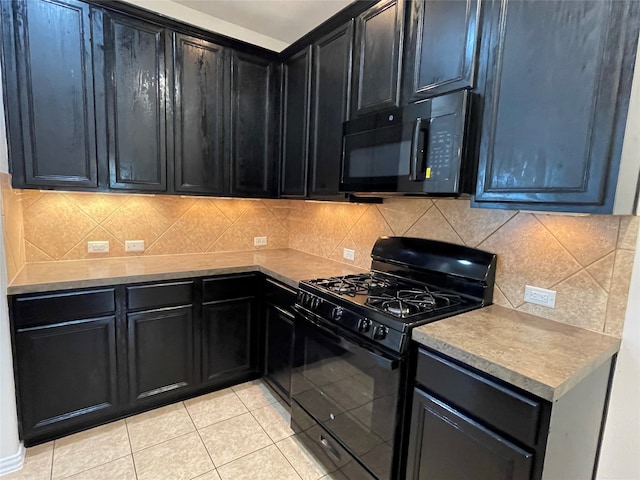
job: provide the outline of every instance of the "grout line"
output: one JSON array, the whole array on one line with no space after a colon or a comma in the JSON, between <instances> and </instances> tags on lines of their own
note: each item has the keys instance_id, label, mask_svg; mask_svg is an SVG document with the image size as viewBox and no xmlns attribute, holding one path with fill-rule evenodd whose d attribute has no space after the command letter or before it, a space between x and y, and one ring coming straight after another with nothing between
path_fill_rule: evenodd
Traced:
<instances>
[{"instance_id":1,"label":"grout line","mask_svg":"<svg viewBox=\"0 0 640 480\"><path fill-rule=\"evenodd\" d=\"M515 211L515 213L508 219L503 223L499 225L484 237L484 238L474 245L474 248L477 248L490 237L493 235L504 226L513 218L518 215L519 211Z\"/></svg>"},{"instance_id":2,"label":"grout line","mask_svg":"<svg viewBox=\"0 0 640 480\"><path fill-rule=\"evenodd\" d=\"M111 463L132 455L130 452L129 454L128 454L111 459L109 461L105 462L95 465L92 466L83 470L75 472L69 475L62 477L56 480L62 480L67 479L71 477L91 470ZM134 464L134 469L135 467L135 462Z\"/></svg>"},{"instance_id":3,"label":"grout line","mask_svg":"<svg viewBox=\"0 0 640 480\"><path fill-rule=\"evenodd\" d=\"M214 461L204 440L201 435L200 430L195 424L194 420L189 411L184 404L183 400L183 405L196 431L201 442L205 448L205 450L217 474L217 467ZM197 398L199 397L194 397ZM202 427L205 428L207 427Z\"/></svg>"},{"instance_id":4,"label":"grout line","mask_svg":"<svg viewBox=\"0 0 640 480\"><path fill-rule=\"evenodd\" d=\"M54 457L56 442L57 444L57 440L54 440L53 443L51 457L51 465L49 478L50 480L53 479L53 471L54 461L55 457Z\"/></svg>"},{"instance_id":5,"label":"grout line","mask_svg":"<svg viewBox=\"0 0 640 480\"><path fill-rule=\"evenodd\" d=\"M462 243L463 246L470 246L461 236L451 223L444 213L439 209L437 203L434 202L434 206L438 212L449 226L451 229Z\"/></svg>"},{"instance_id":6,"label":"grout line","mask_svg":"<svg viewBox=\"0 0 640 480\"><path fill-rule=\"evenodd\" d=\"M435 205L435 204L432 200L432 204L420 215L418 217L414 222L401 233L402 236L406 235L408 231L412 229Z\"/></svg>"}]
</instances>

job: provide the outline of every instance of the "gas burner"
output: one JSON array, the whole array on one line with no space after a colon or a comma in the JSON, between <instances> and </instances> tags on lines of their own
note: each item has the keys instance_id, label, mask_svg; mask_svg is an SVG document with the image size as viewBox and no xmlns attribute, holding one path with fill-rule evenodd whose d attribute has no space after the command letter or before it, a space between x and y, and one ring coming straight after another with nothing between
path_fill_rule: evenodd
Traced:
<instances>
[{"instance_id":1,"label":"gas burner","mask_svg":"<svg viewBox=\"0 0 640 480\"><path fill-rule=\"evenodd\" d=\"M460 304L462 299L457 295L441 292L431 292L425 285L424 289L417 289L399 290L393 295L386 293L379 295L371 295L366 299L366 304L371 307L400 318L406 318L414 315L433 311L439 309Z\"/></svg>"},{"instance_id":2,"label":"gas burner","mask_svg":"<svg viewBox=\"0 0 640 480\"><path fill-rule=\"evenodd\" d=\"M341 277L334 277L327 279L312 281L317 285L337 294L350 296L354 297L358 294L365 294L377 289L394 288L398 285L392 278L385 278L380 275L374 274L360 274L358 275L349 275Z\"/></svg>"}]
</instances>

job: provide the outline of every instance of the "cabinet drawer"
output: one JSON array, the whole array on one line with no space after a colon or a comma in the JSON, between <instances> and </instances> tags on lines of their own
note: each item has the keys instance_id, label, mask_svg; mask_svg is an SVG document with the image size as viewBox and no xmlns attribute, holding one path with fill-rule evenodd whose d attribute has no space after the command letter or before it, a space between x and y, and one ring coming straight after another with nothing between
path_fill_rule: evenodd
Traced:
<instances>
[{"instance_id":1,"label":"cabinet drawer","mask_svg":"<svg viewBox=\"0 0 640 480\"><path fill-rule=\"evenodd\" d=\"M419 350L416 378L417 382L439 397L475 418L529 445L535 445L537 439L538 427L542 409L541 401L510 390L494 381L467 370L452 362L425 350Z\"/></svg>"},{"instance_id":2,"label":"cabinet drawer","mask_svg":"<svg viewBox=\"0 0 640 480\"><path fill-rule=\"evenodd\" d=\"M267 278L264 284L264 297L266 302L287 311L291 311L292 307L295 302L297 293L294 289L274 280Z\"/></svg>"},{"instance_id":3,"label":"cabinet drawer","mask_svg":"<svg viewBox=\"0 0 640 480\"><path fill-rule=\"evenodd\" d=\"M106 316L115 312L115 288L106 288L97 290L73 291L58 293L52 293L14 297L12 310L15 329L25 328L42 325L61 323L75 320Z\"/></svg>"},{"instance_id":4,"label":"cabinet drawer","mask_svg":"<svg viewBox=\"0 0 640 480\"><path fill-rule=\"evenodd\" d=\"M203 280L203 303L226 300L256 296L260 294L260 289L258 283L258 277L254 274L242 275L224 276L211 278Z\"/></svg>"},{"instance_id":5,"label":"cabinet drawer","mask_svg":"<svg viewBox=\"0 0 640 480\"><path fill-rule=\"evenodd\" d=\"M193 303L193 281L188 281L184 282L178 282L135 286L127 287L127 307L129 311L173 306L189 304Z\"/></svg>"}]
</instances>

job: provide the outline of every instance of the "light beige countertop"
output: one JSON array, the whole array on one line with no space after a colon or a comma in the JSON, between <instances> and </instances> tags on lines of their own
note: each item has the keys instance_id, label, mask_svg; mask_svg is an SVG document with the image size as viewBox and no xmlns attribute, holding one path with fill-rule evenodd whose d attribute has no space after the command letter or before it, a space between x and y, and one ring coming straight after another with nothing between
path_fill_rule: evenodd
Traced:
<instances>
[{"instance_id":1,"label":"light beige countertop","mask_svg":"<svg viewBox=\"0 0 640 480\"><path fill-rule=\"evenodd\" d=\"M104 259L30 263L25 266L7 288L7 294L11 295L15 294L120 284L174 279L254 271L260 271L286 284L295 288L300 280L343 275L364 272L360 269L290 249L276 249L223 253L173 255L123 258L108 258Z\"/></svg>"},{"instance_id":2,"label":"light beige countertop","mask_svg":"<svg viewBox=\"0 0 640 480\"><path fill-rule=\"evenodd\" d=\"M555 401L615 354L620 348L620 339L575 327L496 305L472 311L413 329L412 338L419 343L550 401Z\"/></svg>"}]
</instances>

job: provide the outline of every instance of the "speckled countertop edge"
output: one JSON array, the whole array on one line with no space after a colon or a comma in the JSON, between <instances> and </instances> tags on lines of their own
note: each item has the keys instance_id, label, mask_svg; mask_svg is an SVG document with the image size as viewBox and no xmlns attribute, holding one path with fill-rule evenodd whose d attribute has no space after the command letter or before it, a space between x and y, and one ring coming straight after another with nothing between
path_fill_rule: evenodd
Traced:
<instances>
[{"instance_id":1,"label":"speckled countertop edge","mask_svg":"<svg viewBox=\"0 0 640 480\"><path fill-rule=\"evenodd\" d=\"M556 401L619 351L620 339L498 306L492 306L445 319L414 329L412 337L416 342L549 401Z\"/></svg>"},{"instance_id":2,"label":"speckled countertop edge","mask_svg":"<svg viewBox=\"0 0 640 480\"><path fill-rule=\"evenodd\" d=\"M137 283L259 271L295 289L301 280L363 272L362 269L290 249L275 249L254 251L207 254L175 255L87 260L78 260L58 262L43 262L27 264L7 287L7 294L11 295L114 285L129 283Z\"/></svg>"}]
</instances>

